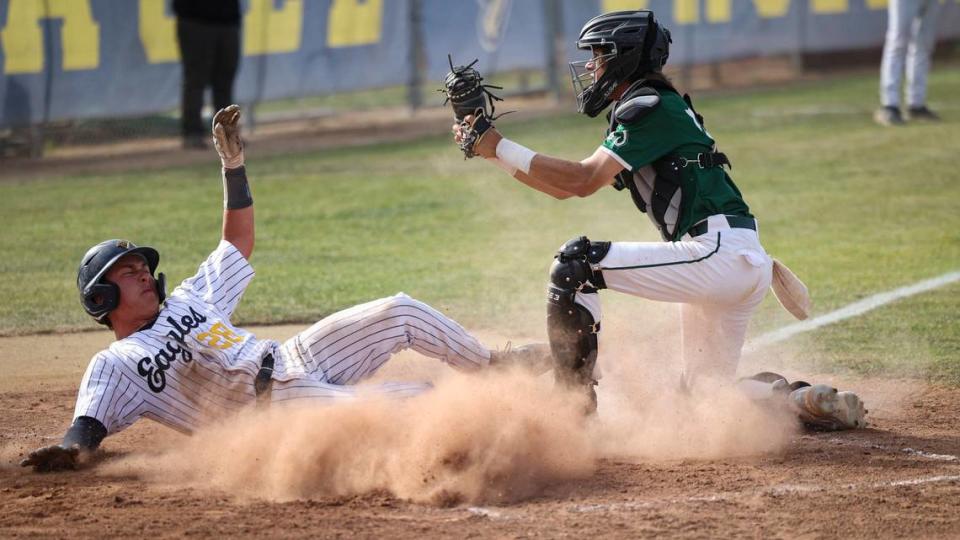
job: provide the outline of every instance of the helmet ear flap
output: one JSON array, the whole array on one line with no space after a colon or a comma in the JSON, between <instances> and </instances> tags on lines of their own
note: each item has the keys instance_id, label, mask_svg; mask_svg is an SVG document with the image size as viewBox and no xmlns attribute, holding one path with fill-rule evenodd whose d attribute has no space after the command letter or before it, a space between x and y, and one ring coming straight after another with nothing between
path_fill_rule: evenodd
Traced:
<instances>
[{"instance_id":1,"label":"helmet ear flap","mask_svg":"<svg viewBox=\"0 0 960 540\"><path fill-rule=\"evenodd\" d=\"M156 287L158 299L158 303L162 304L166 297L165 288L165 273L158 273L156 277Z\"/></svg>"},{"instance_id":2,"label":"helmet ear flap","mask_svg":"<svg viewBox=\"0 0 960 540\"><path fill-rule=\"evenodd\" d=\"M93 284L85 289L81 296L81 301L85 310L101 324L106 324L105 319L107 315L119 305L120 288L113 283L105 282Z\"/></svg>"}]
</instances>

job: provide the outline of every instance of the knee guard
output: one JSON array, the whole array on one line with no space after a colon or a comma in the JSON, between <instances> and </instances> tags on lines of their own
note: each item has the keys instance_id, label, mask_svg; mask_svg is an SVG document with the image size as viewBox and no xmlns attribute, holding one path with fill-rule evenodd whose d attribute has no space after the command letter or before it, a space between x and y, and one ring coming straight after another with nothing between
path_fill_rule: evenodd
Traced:
<instances>
[{"instance_id":1,"label":"knee guard","mask_svg":"<svg viewBox=\"0 0 960 540\"><path fill-rule=\"evenodd\" d=\"M576 293L594 293L605 286L602 274L590 267L603 259L610 247L610 242L592 242L584 236L567 242L560 249L551 268L547 307L547 330L552 353L556 362L555 374L558 382L569 384L591 385L595 382L592 376L597 357L599 324L589 310L575 302Z\"/></svg>"}]
</instances>

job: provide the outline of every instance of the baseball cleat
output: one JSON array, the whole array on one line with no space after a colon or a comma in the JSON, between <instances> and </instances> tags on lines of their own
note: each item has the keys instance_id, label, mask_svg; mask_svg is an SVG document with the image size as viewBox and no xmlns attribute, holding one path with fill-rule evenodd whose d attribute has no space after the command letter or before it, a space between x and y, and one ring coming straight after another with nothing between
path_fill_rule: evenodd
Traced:
<instances>
[{"instance_id":1,"label":"baseball cleat","mask_svg":"<svg viewBox=\"0 0 960 540\"><path fill-rule=\"evenodd\" d=\"M799 380L790 383L786 377L775 372L763 371L743 379L752 380L772 384L774 394L788 394L798 389L811 385L805 381Z\"/></svg>"},{"instance_id":2,"label":"baseball cleat","mask_svg":"<svg viewBox=\"0 0 960 540\"><path fill-rule=\"evenodd\" d=\"M534 343L513 348L509 341L502 351L491 351L490 362L490 367L497 369L504 369L514 366L518 366L534 375L540 375L552 369L554 361L549 344L543 343Z\"/></svg>"},{"instance_id":3,"label":"baseball cleat","mask_svg":"<svg viewBox=\"0 0 960 540\"><path fill-rule=\"evenodd\" d=\"M864 408L864 404L856 394L848 391L838 392L836 388L822 384L810 385L795 390L790 393L790 401L797 411L801 419L808 428L829 431L863 428L867 425L865 418L868 411Z\"/></svg>"},{"instance_id":4,"label":"baseball cleat","mask_svg":"<svg viewBox=\"0 0 960 540\"><path fill-rule=\"evenodd\" d=\"M885 126L899 126L905 124L905 122L898 107L886 106L877 110L874 115L874 120L879 124Z\"/></svg>"},{"instance_id":5,"label":"baseball cleat","mask_svg":"<svg viewBox=\"0 0 960 540\"><path fill-rule=\"evenodd\" d=\"M925 106L910 107L907 112L907 117L911 120L918 120L936 122L941 120L939 115L924 105Z\"/></svg>"}]
</instances>

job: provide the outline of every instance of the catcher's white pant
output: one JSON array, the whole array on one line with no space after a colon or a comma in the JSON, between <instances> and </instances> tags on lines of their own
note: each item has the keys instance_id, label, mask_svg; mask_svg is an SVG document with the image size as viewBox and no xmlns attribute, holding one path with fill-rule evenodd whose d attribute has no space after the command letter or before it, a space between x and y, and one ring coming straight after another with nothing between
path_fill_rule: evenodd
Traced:
<instances>
[{"instance_id":1,"label":"catcher's white pant","mask_svg":"<svg viewBox=\"0 0 960 540\"><path fill-rule=\"evenodd\" d=\"M271 402L292 402L300 400L320 400L333 402L358 397L407 397L421 393L432 386L428 383L389 383L359 388L351 386L374 373L395 353L410 348L426 356L438 359L458 369L471 371L489 365L490 351L457 323L426 304L402 293L352 307L329 316L285 342L281 347L271 392Z\"/></svg>"},{"instance_id":2,"label":"catcher's white pant","mask_svg":"<svg viewBox=\"0 0 960 540\"><path fill-rule=\"evenodd\" d=\"M930 68L936 35L936 18L940 0L889 0L888 11L888 23L881 66L880 96L882 105L898 107L900 103L900 91L905 66L907 83L906 90L907 106L922 106L926 104L927 77Z\"/></svg>"},{"instance_id":3,"label":"catcher's white pant","mask_svg":"<svg viewBox=\"0 0 960 540\"><path fill-rule=\"evenodd\" d=\"M772 260L761 246L757 231L729 227L724 216L708 217L708 233L694 238L686 237L678 242L614 242L606 256L594 267L601 270L607 288L656 301L681 303L681 348L684 376L688 380L702 376L732 381L735 377L748 323L752 314L765 296L772 279ZM590 310L595 320L600 321L601 311L598 293L576 293L575 301Z\"/></svg>"}]
</instances>

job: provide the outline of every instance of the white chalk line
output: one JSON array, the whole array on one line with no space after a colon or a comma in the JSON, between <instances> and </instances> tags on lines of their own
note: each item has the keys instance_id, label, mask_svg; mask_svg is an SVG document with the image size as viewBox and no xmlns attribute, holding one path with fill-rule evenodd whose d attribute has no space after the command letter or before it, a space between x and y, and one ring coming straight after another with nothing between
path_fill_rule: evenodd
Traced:
<instances>
[{"instance_id":1,"label":"white chalk line","mask_svg":"<svg viewBox=\"0 0 960 540\"><path fill-rule=\"evenodd\" d=\"M896 453L901 453L908 454L912 456L937 461L960 462L960 456L948 454L938 454L908 447L902 448L898 450L893 448L878 444L865 441L857 441L835 438L831 438L826 441L834 445L849 446L854 446L866 449L877 450Z\"/></svg>"},{"instance_id":2,"label":"white chalk line","mask_svg":"<svg viewBox=\"0 0 960 540\"><path fill-rule=\"evenodd\" d=\"M750 341L744 348L744 352L752 352L759 348L783 341L801 333L807 332L842 320L858 316L871 310L907 297L926 292L942 287L960 280L960 271L954 271L943 275L889 291L873 295L826 314L800 322L791 324L764 334Z\"/></svg>"},{"instance_id":3,"label":"white chalk line","mask_svg":"<svg viewBox=\"0 0 960 540\"><path fill-rule=\"evenodd\" d=\"M772 495L822 492L839 489L852 490L876 489L946 482L960 481L960 475L939 475L900 480L868 483L852 483L835 486L782 484L745 492L726 493L664 500L637 502L603 503L571 506L569 511L586 513L590 512L645 509L672 504L725 501L751 496L768 494ZM792 324L762 335L750 342L745 348L745 352L785 340L795 335L862 314L873 309L910 296L933 290L960 280L960 271L955 271L910 285L874 295L829 313L803 322ZM467 507L467 511L471 514L497 520L514 519L520 517L505 509L494 509L483 507ZM960 456L931 453L911 448L902 448L900 452L919 458L953 462L960 461ZM861 443L840 439L830 439L829 442L887 451L897 451L874 443Z\"/></svg>"},{"instance_id":4,"label":"white chalk line","mask_svg":"<svg viewBox=\"0 0 960 540\"><path fill-rule=\"evenodd\" d=\"M832 491L864 491L942 483L960 482L960 475L938 475L890 481L828 485L781 484L758 489L739 492L717 493L712 495L662 499L651 501L630 501L610 503L578 504L567 507L566 511L576 513L585 513L644 510L682 504L689 504L709 502L727 502L745 498L767 495L778 496L792 494L807 494L824 493ZM526 518L521 512L505 509L494 509L483 507L469 507L465 509L471 514L495 520L513 520Z\"/></svg>"},{"instance_id":5,"label":"white chalk line","mask_svg":"<svg viewBox=\"0 0 960 540\"><path fill-rule=\"evenodd\" d=\"M667 505L730 501L754 496L817 493L840 490L851 491L859 491L950 482L960 482L960 475L937 475L888 481L859 483L849 483L833 485L807 484L780 484L739 492L725 492L703 495L651 501L630 501L611 503L579 504L568 507L567 512L583 513L640 510L655 508ZM907 454L912 457L939 461L960 462L960 456L932 453L907 447L898 449L864 441L863 442L837 438L833 438L826 441L836 445L853 446L882 451ZM520 519L524 516L519 513L505 508L469 507L465 509L471 514L495 520L507 520Z\"/></svg>"}]
</instances>

